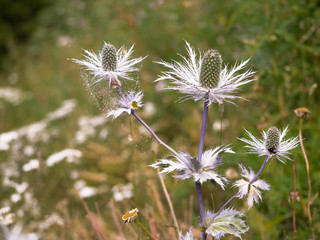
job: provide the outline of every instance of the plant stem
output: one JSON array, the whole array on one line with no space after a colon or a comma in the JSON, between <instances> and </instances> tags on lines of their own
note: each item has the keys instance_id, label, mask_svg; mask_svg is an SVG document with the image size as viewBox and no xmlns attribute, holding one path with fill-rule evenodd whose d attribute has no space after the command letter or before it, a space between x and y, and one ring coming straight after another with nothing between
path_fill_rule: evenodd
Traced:
<instances>
[{"instance_id":1,"label":"plant stem","mask_svg":"<svg viewBox=\"0 0 320 240\"><path fill-rule=\"evenodd\" d=\"M117 91L118 90L121 97L127 105L128 108L131 109L131 114L147 129L151 134L160 144L166 148L172 153L175 155L178 155L178 153L173 149L162 141L154 132L137 114L129 103L125 96L124 95L120 87L117 87Z\"/></svg>"},{"instance_id":2,"label":"plant stem","mask_svg":"<svg viewBox=\"0 0 320 240\"><path fill-rule=\"evenodd\" d=\"M135 222L149 235L153 240L157 240L156 239L143 225L136 219Z\"/></svg>"},{"instance_id":3,"label":"plant stem","mask_svg":"<svg viewBox=\"0 0 320 240\"><path fill-rule=\"evenodd\" d=\"M180 231L177 219L175 214L173 205L166 187L162 176L160 173L159 169L157 169L158 174L162 188L164 192L165 196L169 206L170 212L172 216L176 229L178 235L177 235L179 239L179 233Z\"/></svg>"},{"instance_id":4,"label":"plant stem","mask_svg":"<svg viewBox=\"0 0 320 240\"><path fill-rule=\"evenodd\" d=\"M213 218L212 218L207 226L207 227L211 225L214 220L228 204L235 198L239 195L239 192L238 192L232 196L220 209L216 212ZM259 171L258 172L250 182L249 180L249 184L251 184L257 179L264 169L268 161L269 157L268 155L267 155Z\"/></svg>"},{"instance_id":5,"label":"plant stem","mask_svg":"<svg viewBox=\"0 0 320 240\"><path fill-rule=\"evenodd\" d=\"M254 178L248 183L251 184L257 179L264 169L268 161L269 157L268 155L267 155L260 169L256 175L255 174Z\"/></svg>"},{"instance_id":6,"label":"plant stem","mask_svg":"<svg viewBox=\"0 0 320 240\"><path fill-rule=\"evenodd\" d=\"M203 151L204 142L206 126L208 113L208 103L206 100L204 103L203 117L202 120L201 132L199 146L198 157L197 161L201 162L201 159ZM200 216L200 225L203 226L205 225L205 214L203 198L201 184L198 180L198 182L196 182L196 189L197 193L198 201ZM207 236L205 232L202 232L201 235L201 240L206 240Z\"/></svg>"},{"instance_id":7,"label":"plant stem","mask_svg":"<svg viewBox=\"0 0 320 240\"><path fill-rule=\"evenodd\" d=\"M309 168L309 164L307 155L303 144L302 129L303 120L301 117L299 125L299 138L301 147L305 161L307 174L308 188L308 198L307 209L308 217L311 227L313 240L315 240L315 234L312 222L311 210L310 210L312 202L311 201L311 184Z\"/></svg>"},{"instance_id":8,"label":"plant stem","mask_svg":"<svg viewBox=\"0 0 320 240\"><path fill-rule=\"evenodd\" d=\"M160 144L166 148L176 156L179 154L173 149L162 141L154 132L140 117L136 114L134 110L133 111L132 109L131 114L134 116L151 134L159 143Z\"/></svg>"},{"instance_id":9,"label":"plant stem","mask_svg":"<svg viewBox=\"0 0 320 240\"><path fill-rule=\"evenodd\" d=\"M293 225L294 239L296 239L297 235L296 216L296 195L297 197L296 192L297 194L296 189L296 173L297 175L296 166L296 159L294 159L293 170L294 177L293 194L292 198L293 204Z\"/></svg>"}]
</instances>

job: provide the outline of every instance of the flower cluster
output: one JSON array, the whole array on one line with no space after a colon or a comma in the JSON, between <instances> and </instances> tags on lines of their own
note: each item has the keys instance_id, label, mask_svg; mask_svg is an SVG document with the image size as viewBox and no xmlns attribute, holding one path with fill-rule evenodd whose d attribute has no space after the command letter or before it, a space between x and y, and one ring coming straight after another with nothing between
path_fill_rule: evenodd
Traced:
<instances>
[{"instance_id":1,"label":"flower cluster","mask_svg":"<svg viewBox=\"0 0 320 240\"><path fill-rule=\"evenodd\" d=\"M222 164L222 153L234 153L230 147L219 146L202 152L205 133L208 109L210 104L215 103L231 102L235 99L242 97L235 95L239 87L253 81L254 72L250 70L242 71L249 60L237 64L230 69L222 65L223 59L217 50L210 49L204 54L197 55L194 49L186 41L187 57L182 57L182 62L175 61L171 63L162 61L157 62L168 69L156 81L168 80L172 83L168 88L187 95L181 99L203 100L205 104L202 124L198 158L192 156L188 153L183 151L177 152L163 142L141 118L134 112L142 106L143 92L129 91L128 95L123 93L121 88L122 84L120 80L133 80L128 74L138 70L135 65L141 62L145 57L131 58L133 46L127 51L122 46L118 51L113 45L105 43L104 47L98 54L85 50L85 60L72 59L93 74L93 78L89 81L89 85L94 85L102 81L108 81L109 87L117 89L121 98L118 102L118 107L108 112L107 117L112 116L114 120L123 113L132 114L151 134L160 144L168 149L173 155L159 160L150 166L156 169L161 169L160 174L175 172L174 178L185 179L192 179L196 184L200 214L200 224L204 229L201 239L206 239L206 234L218 239L227 234L240 238L249 228L242 219L245 215L231 207L225 208L235 198L243 199L246 195L249 208L262 199L261 190L270 190L270 185L258 178L268 162L273 156L282 162L289 157L290 151L298 146L298 137L284 139L288 131L288 126L281 132L274 126L262 132L262 139L257 138L245 129L249 139L243 138L238 139L247 144L245 147L252 153L266 157L260 169L257 174L250 168L239 165L242 179L237 180L232 186L239 189L216 213L204 210L201 188L201 184L209 180L214 180L223 190L228 182L226 178L216 173L216 168ZM121 217L126 222L135 222L140 225L142 224L137 220L139 209L133 209ZM192 240L193 236L191 230L184 236L179 232L180 240ZM143 227L147 234L153 238L151 234Z\"/></svg>"}]
</instances>

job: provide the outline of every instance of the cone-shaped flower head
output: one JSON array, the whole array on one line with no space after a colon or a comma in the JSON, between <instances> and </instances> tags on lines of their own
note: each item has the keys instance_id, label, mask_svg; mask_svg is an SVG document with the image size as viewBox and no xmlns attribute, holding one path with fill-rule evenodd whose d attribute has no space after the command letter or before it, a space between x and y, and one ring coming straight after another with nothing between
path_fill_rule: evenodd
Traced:
<instances>
[{"instance_id":1,"label":"cone-shaped flower head","mask_svg":"<svg viewBox=\"0 0 320 240\"><path fill-rule=\"evenodd\" d=\"M222 60L221 56L217 50L210 50L203 56L200 72L200 85L205 88L212 88L216 87L219 81L222 68Z\"/></svg>"},{"instance_id":2,"label":"cone-shaped flower head","mask_svg":"<svg viewBox=\"0 0 320 240\"><path fill-rule=\"evenodd\" d=\"M222 210L220 214L217 217L216 214L209 211L207 211L205 215L205 219L206 225L210 224L211 225L207 226L206 233L212 237L218 239L222 237L226 234L230 234L236 237L241 238L241 235L248 231L249 229L241 218L245 216L243 213L238 211L231 208L227 208L227 209ZM215 219L212 221L213 217Z\"/></svg>"},{"instance_id":3,"label":"cone-shaped flower head","mask_svg":"<svg viewBox=\"0 0 320 240\"><path fill-rule=\"evenodd\" d=\"M113 45L108 43L104 43L102 50L97 54L93 52L86 50L85 49L84 60L71 59L82 66L94 76L89 83L89 85L94 85L104 80L109 81L109 86L114 88L122 85L119 79L134 80L128 74L139 70L134 66L144 59L143 57L137 58L131 58L133 51L133 45L127 52L123 46L117 50Z\"/></svg>"},{"instance_id":4,"label":"cone-shaped flower head","mask_svg":"<svg viewBox=\"0 0 320 240\"><path fill-rule=\"evenodd\" d=\"M286 155L289 155L291 150L297 147L299 143L298 137L290 138L284 141L284 138L288 131L288 126L283 131L279 131L276 127L270 127L267 132L264 131L262 132L263 138L259 139L252 135L249 131L245 130L249 138L250 139L242 138L238 138L247 144L245 147L249 149L249 153L258 154L259 156L263 156L276 157L280 161L284 163L286 159L291 159Z\"/></svg>"},{"instance_id":5,"label":"cone-shaped flower head","mask_svg":"<svg viewBox=\"0 0 320 240\"><path fill-rule=\"evenodd\" d=\"M263 180L259 179L254 181L255 175L254 171L253 171L250 167L248 171L243 165L239 164L239 167L241 171L241 176L244 178L237 181L233 184L233 187L238 187L239 189L239 194L238 196L241 200L244 196L248 195L247 199L249 208L251 208L252 207L254 202L258 203L262 198L262 197L261 193L259 189L266 190L270 190L270 185L268 184Z\"/></svg>"},{"instance_id":6,"label":"cone-shaped flower head","mask_svg":"<svg viewBox=\"0 0 320 240\"><path fill-rule=\"evenodd\" d=\"M212 50L207 51L203 57L197 55L188 42L186 42L188 57L182 57L184 61L180 62L174 61L175 63L157 62L169 69L165 72L155 81L166 80L172 81L168 89L176 90L187 95L181 99L194 99L195 101L202 100L207 101L208 105L215 102L220 103L225 101L229 102L240 97L235 95L235 94L239 87L254 80L253 78L254 72L248 70L240 74L237 72L241 71L249 60L247 60L233 67L229 71L226 67L222 68L222 58L218 51Z\"/></svg>"},{"instance_id":7,"label":"cone-shaped flower head","mask_svg":"<svg viewBox=\"0 0 320 240\"><path fill-rule=\"evenodd\" d=\"M102 66L105 71L115 71L115 70L117 66L117 51L115 47L113 45L109 44L105 44L103 48L101 53L102 59Z\"/></svg>"},{"instance_id":8,"label":"cone-shaped flower head","mask_svg":"<svg viewBox=\"0 0 320 240\"><path fill-rule=\"evenodd\" d=\"M214 180L224 190L224 184L228 180L215 172L215 168L221 165L222 157L218 156L222 153L226 152L230 153L234 153L230 148L226 147L215 147L217 148L205 151L202 155L200 163L195 157L191 157L188 153L182 152L179 153L174 157L177 161L166 159L162 159L155 163L149 166L156 168L160 168L162 169L160 173L168 173L176 171L178 173L174 177L182 179L193 178L195 182L200 181L198 182L202 183L208 180Z\"/></svg>"},{"instance_id":9,"label":"cone-shaped flower head","mask_svg":"<svg viewBox=\"0 0 320 240\"><path fill-rule=\"evenodd\" d=\"M280 141L279 143L280 138L280 134L279 130L275 127L270 127L267 132L266 135L266 141L265 145L267 150L268 150L270 154L276 154L279 147Z\"/></svg>"}]
</instances>

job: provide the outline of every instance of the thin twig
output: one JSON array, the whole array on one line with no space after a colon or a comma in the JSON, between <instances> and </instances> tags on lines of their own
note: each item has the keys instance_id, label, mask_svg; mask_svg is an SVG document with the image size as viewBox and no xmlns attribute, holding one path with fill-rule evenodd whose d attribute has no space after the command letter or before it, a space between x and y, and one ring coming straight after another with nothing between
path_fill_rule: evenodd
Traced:
<instances>
[{"instance_id":1,"label":"thin twig","mask_svg":"<svg viewBox=\"0 0 320 240\"><path fill-rule=\"evenodd\" d=\"M142 225L137 219L133 222L136 222L149 236L154 240L156 240L156 238Z\"/></svg>"},{"instance_id":2,"label":"thin twig","mask_svg":"<svg viewBox=\"0 0 320 240\"><path fill-rule=\"evenodd\" d=\"M299 127L299 138L301 147L305 161L307 174L308 188L308 198L307 209L308 217L311 227L312 234L313 240L315 240L315 234L312 222L311 210L310 210L312 202L311 199L311 191L312 187L311 185L310 174L308 158L303 144L302 129L303 120L301 117Z\"/></svg>"},{"instance_id":3,"label":"thin twig","mask_svg":"<svg viewBox=\"0 0 320 240\"><path fill-rule=\"evenodd\" d=\"M293 225L294 239L296 239L297 235L296 217L296 174L297 176L296 169L296 159L294 159L293 170L294 178L293 193L294 193L292 197L293 205Z\"/></svg>"},{"instance_id":4,"label":"thin twig","mask_svg":"<svg viewBox=\"0 0 320 240\"><path fill-rule=\"evenodd\" d=\"M170 212L174 222L177 231L177 235L179 239L179 233L180 231L178 223L174 210L172 202L170 198L170 196L165 185L162 175L160 173L159 169L157 169L158 174L162 188L164 192L165 196L169 206Z\"/></svg>"},{"instance_id":5,"label":"thin twig","mask_svg":"<svg viewBox=\"0 0 320 240\"><path fill-rule=\"evenodd\" d=\"M117 87L117 89L121 97L127 105L128 108L131 109L131 114L147 129L151 134L160 144L166 148L175 155L178 155L178 153L173 149L161 140L151 128L141 119L139 115L137 115L137 114L132 107L128 102L128 101L124 95L120 87Z\"/></svg>"}]
</instances>

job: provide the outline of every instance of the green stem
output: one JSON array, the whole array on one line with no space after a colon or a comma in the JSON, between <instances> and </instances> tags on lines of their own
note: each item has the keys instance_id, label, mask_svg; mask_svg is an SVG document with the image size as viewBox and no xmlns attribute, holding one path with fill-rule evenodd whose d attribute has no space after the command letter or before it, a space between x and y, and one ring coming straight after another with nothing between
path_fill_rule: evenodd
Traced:
<instances>
[{"instance_id":1,"label":"green stem","mask_svg":"<svg viewBox=\"0 0 320 240\"><path fill-rule=\"evenodd\" d=\"M154 240L156 240L156 238L142 225L137 219L133 222L136 222L149 236Z\"/></svg>"}]
</instances>

